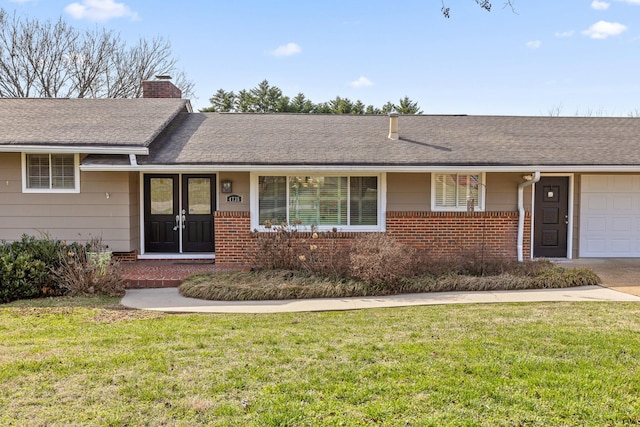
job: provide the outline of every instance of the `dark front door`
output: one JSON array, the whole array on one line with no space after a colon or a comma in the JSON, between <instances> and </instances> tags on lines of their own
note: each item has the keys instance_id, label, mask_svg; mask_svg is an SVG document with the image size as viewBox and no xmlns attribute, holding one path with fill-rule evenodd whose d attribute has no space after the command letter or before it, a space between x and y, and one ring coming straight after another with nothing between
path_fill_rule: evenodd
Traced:
<instances>
[{"instance_id":1,"label":"dark front door","mask_svg":"<svg viewBox=\"0 0 640 427\"><path fill-rule=\"evenodd\" d=\"M542 177L539 182L535 184L534 257L567 257L568 215L569 177Z\"/></svg>"},{"instance_id":2,"label":"dark front door","mask_svg":"<svg viewBox=\"0 0 640 427\"><path fill-rule=\"evenodd\" d=\"M215 207L215 175L202 175L155 174L144 176L144 220L145 252L171 253L188 252L214 252L213 212Z\"/></svg>"},{"instance_id":3,"label":"dark front door","mask_svg":"<svg viewBox=\"0 0 640 427\"><path fill-rule=\"evenodd\" d=\"M164 175L145 175L144 182L144 203L145 219L144 223L145 243L145 251L150 252L178 253L179 249L179 224L177 218L179 211L179 176L174 174Z\"/></svg>"},{"instance_id":4,"label":"dark front door","mask_svg":"<svg viewBox=\"0 0 640 427\"><path fill-rule=\"evenodd\" d=\"M183 248L183 252L214 252L214 240L213 242L214 231L213 215L214 203L215 175L182 175L183 199L182 211L184 224L182 236Z\"/></svg>"}]
</instances>

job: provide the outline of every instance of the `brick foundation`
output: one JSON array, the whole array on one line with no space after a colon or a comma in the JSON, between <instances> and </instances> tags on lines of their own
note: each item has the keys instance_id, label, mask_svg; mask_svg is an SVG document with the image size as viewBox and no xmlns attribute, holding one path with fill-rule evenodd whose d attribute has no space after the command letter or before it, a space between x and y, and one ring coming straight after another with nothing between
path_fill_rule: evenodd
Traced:
<instances>
[{"instance_id":1,"label":"brick foundation","mask_svg":"<svg viewBox=\"0 0 640 427\"><path fill-rule=\"evenodd\" d=\"M136 262L137 260L138 252L139 251L135 250L134 251L126 252L113 252L112 256L116 260L120 262Z\"/></svg>"},{"instance_id":2,"label":"brick foundation","mask_svg":"<svg viewBox=\"0 0 640 427\"><path fill-rule=\"evenodd\" d=\"M493 257L503 257L515 259L517 255L517 236L518 212L387 212L386 230L400 241L415 248L428 250L436 256L452 256L464 254L470 251L476 252L484 249L484 256ZM247 252L255 248L255 241L251 235L250 212L215 212L215 223L216 264L227 265L247 264ZM348 244L362 233L350 232L325 233L326 238L337 239L340 246ZM530 213L526 213L524 234L523 251L524 258L528 259L530 255L530 236L531 226ZM312 234L301 231L298 235L301 239L309 239Z\"/></svg>"}]
</instances>

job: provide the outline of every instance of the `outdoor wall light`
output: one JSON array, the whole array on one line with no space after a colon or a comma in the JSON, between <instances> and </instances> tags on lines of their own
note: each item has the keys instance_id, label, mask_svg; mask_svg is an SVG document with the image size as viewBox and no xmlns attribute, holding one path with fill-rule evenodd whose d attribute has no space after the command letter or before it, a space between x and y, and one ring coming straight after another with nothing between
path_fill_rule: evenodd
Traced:
<instances>
[{"instance_id":1,"label":"outdoor wall light","mask_svg":"<svg viewBox=\"0 0 640 427\"><path fill-rule=\"evenodd\" d=\"M221 183L221 191L224 193L231 193L232 191L232 181L230 180L222 180Z\"/></svg>"}]
</instances>

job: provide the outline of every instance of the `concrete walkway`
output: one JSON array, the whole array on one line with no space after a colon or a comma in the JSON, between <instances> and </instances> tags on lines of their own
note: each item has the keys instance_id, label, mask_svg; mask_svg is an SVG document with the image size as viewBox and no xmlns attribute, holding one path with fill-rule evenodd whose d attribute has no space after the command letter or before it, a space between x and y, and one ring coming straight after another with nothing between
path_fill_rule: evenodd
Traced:
<instances>
[{"instance_id":1,"label":"concrete walkway","mask_svg":"<svg viewBox=\"0 0 640 427\"><path fill-rule=\"evenodd\" d=\"M483 303L534 302L569 301L632 301L640 302L640 297L599 286L585 286L572 288L535 290L474 292L451 292L412 294L381 297L356 297L350 298L262 301L229 302L200 300L181 296L176 288L146 289L129 289L121 302L122 305L132 308L167 312L234 313L267 313L292 312L330 311L398 307L425 305Z\"/></svg>"}]
</instances>

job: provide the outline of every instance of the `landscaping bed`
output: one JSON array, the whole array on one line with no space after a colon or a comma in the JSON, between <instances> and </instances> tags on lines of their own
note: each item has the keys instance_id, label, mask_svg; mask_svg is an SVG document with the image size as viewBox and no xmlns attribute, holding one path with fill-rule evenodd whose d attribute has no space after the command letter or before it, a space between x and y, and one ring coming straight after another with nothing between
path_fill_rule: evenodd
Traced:
<instances>
[{"instance_id":1,"label":"landscaping bed","mask_svg":"<svg viewBox=\"0 0 640 427\"><path fill-rule=\"evenodd\" d=\"M284 270L269 270L242 272L224 272L199 274L187 278L179 288L181 294L188 297L210 300L240 301L247 300L271 300L317 298L333 298L367 296L377 296L412 293L455 291L482 291L560 288L600 284L599 278L590 268L566 269L545 261L539 261L534 274L527 274L525 268L495 275L477 276L450 273L438 276L425 275L413 278L407 278L394 284L372 283L351 279L342 279L318 276L307 272Z\"/></svg>"},{"instance_id":2,"label":"landscaping bed","mask_svg":"<svg viewBox=\"0 0 640 427\"><path fill-rule=\"evenodd\" d=\"M339 244L332 232L317 232L312 228L310 233L299 234L295 225L282 224L274 227L271 233L253 233L257 243L253 251L247 254L247 260L253 267L252 271L207 273L188 277L179 288L182 295L198 299L231 301L358 297L430 292L508 290L559 288L600 284L600 278L589 268L565 269L545 259L521 262L485 253L482 247L466 249L445 258L402 244L386 233L376 233L359 235L349 246Z\"/></svg>"}]
</instances>

